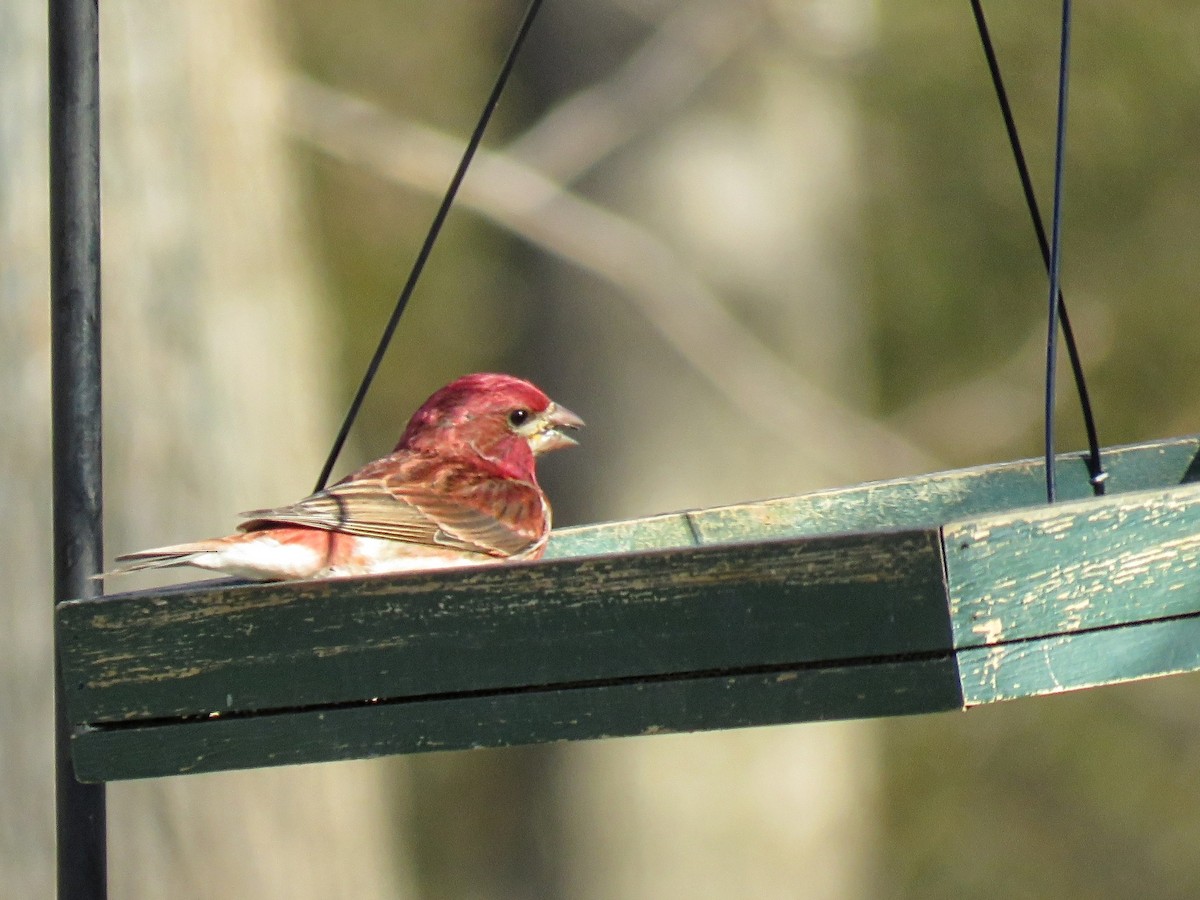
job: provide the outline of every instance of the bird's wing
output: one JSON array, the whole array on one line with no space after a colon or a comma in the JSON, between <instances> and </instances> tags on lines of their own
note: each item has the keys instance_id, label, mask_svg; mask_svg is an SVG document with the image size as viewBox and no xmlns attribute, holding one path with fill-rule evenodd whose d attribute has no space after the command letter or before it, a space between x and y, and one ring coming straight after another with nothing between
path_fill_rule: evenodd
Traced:
<instances>
[{"instance_id":1,"label":"bird's wing","mask_svg":"<svg viewBox=\"0 0 1200 900\"><path fill-rule=\"evenodd\" d=\"M549 512L542 493L534 483L507 478L467 461L419 457L400 458L390 457L370 465L337 484L290 506L246 512L242 530L256 530L272 523L297 524L366 537L381 538L504 557L527 554L542 544L549 530Z\"/></svg>"}]
</instances>

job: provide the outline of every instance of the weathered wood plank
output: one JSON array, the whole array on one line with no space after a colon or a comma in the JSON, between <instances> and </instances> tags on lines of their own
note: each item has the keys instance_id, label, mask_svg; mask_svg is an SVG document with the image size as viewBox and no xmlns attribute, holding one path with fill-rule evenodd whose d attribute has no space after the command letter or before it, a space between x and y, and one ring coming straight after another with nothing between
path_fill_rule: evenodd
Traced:
<instances>
[{"instance_id":1,"label":"weathered wood plank","mask_svg":"<svg viewBox=\"0 0 1200 900\"><path fill-rule=\"evenodd\" d=\"M977 646L1200 612L1200 484L1163 491L1148 491L1004 513L946 525L944 529L950 603L957 648Z\"/></svg>"},{"instance_id":2,"label":"weathered wood plank","mask_svg":"<svg viewBox=\"0 0 1200 900\"><path fill-rule=\"evenodd\" d=\"M628 552L660 547L774 539L812 535L937 526L949 521L1045 504L1044 467L1042 460L1023 460L815 492L799 496L562 530L554 533L548 551L548 557ZM1108 449L1103 453L1109 494L1169 487L1194 480L1200 475L1200 438L1184 437ZM1083 453L1069 453L1058 456L1058 481L1060 501L1092 497Z\"/></svg>"},{"instance_id":3,"label":"weathered wood plank","mask_svg":"<svg viewBox=\"0 0 1200 900\"><path fill-rule=\"evenodd\" d=\"M631 735L681 732L797 722L932 712L960 708L959 675L952 655L937 658L587 686L501 694L369 704L285 713L87 728L74 739L72 751L78 776L85 781L124 779L418 752Z\"/></svg>"},{"instance_id":4,"label":"weathered wood plank","mask_svg":"<svg viewBox=\"0 0 1200 900\"><path fill-rule=\"evenodd\" d=\"M1123 626L958 651L965 705L970 706L1022 697L1030 697L1191 671L1200 670L1200 617L1193 616Z\"/></svg>"},{"instance_id":5,"label":"weathered wood plank","mask_svg":"<svg viewBox=\"0 0 1200 900\"><path fill-rule=\"evenodd\" d=\"M436 573L420 577L369 578L275 585L212 586L172 594L135 594L59 605L59 631L72 722L87 723L283 708L578 682L934 652L950 648L940 535L935 530L839 536L751 545L705 547Z\"/></svg>"}]
</instances>

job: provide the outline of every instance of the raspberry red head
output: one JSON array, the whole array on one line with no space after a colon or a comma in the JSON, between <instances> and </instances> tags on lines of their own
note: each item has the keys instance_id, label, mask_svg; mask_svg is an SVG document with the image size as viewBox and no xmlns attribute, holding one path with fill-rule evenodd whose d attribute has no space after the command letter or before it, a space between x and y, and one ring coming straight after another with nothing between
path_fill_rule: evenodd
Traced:
<instances>
[{"instance_id":1,"label":"raspberry red head","mask_svg":"<svg viewBox=\"0 0 1200 900\"><path fill-rule=\"evenodd\" d=\"M553 402L533 384L513 376L491 373L477 373L461 377L435 392L412 416L396 449L454 455L475 455L500 466L516 477L534 480L534 455L575 444L562 430L582 427L584 423L578 416Z\"/></svg>"},{"instance_id":2,"label":"raspberry red head","mask_svg":"<svg viewBox=\"0 0 1200 900\"><path fill-rule=\"evenodd\" d=\"M549 398L532 384L512 376L490 373L477 373L460 377L432 394L410 419L397 448L412 448L414 441L427 441L435 430L459 427L476 418L490 414L505 414L512 409L524 408L533 413L543 412L550 404Z\"/></svg>"}]
</instances>

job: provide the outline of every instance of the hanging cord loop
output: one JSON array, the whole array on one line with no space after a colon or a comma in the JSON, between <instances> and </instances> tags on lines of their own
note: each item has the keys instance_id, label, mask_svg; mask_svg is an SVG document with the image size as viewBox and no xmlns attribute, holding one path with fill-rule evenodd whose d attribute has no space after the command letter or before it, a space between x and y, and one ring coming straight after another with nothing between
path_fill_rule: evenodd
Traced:
<instances>
[{"instance_id":1,"label":"hanging cord loop","mask_svg":"<svg viewBox=\"0 0 1200 900\"><path fill-rule=\"evenodd\" d=\"M531 0L492 89L440 205L435 215L385 328L317 480L315 492L324 489L369 389L385 356L400 319L404 312L481 140L494 112L514 66L516 58L528 34L543 0Z\"/></svg>"},{"instance_id":2,"label":"hanging cord loop","mask_svg":"<svg viewBox=\"0 0 1200 900\"><path fill-rule=\"evenodd\" d=\"M971 6L1017 168L1027 206L1030 214L1046 269L1050 274L1052 254L1012 111L980 0L971 0ZM1103 467L1097 429L1080 357L1063 295L1056 283L1051 299L1061 326L1078 394L1089 447L1087 462L1090 483L1096 496L1103 495L1108 474ZM1060 60L1060 127L1065 126L1066 52ZM1047 459L1048 489L1054 466L1052 422L1053 407L1048 407L1047 420L1051 426L1047 441L1049 455ZM1061 182L1061 144L1056 159L1056 195ZM1069 8L1063 13L1069 41ZM1047 381L1052 390L1053 372L1049 372Z\"/></svg>"}]
</instances>

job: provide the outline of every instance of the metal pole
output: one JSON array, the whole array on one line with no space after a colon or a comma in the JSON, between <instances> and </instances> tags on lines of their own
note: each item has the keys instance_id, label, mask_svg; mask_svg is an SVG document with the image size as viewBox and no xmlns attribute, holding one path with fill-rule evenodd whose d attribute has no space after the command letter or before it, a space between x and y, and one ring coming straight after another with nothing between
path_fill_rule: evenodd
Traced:
<instances>
[{"instance_id":1,"label":"metal pole","mask_svg":"<svg viewBox=\"0 0 1200 900\"><path fill-rule=\"evenodd\" d=\"M51 332L54 583L55 601L98 595L100 588L90 576L100 571L102 560L100 302L100 213L98 0L49 0L49 31L51 290ZM105 785L83 785L75 779L70 756L69 737L57 645L55 652L55 737L58 895L61 900L103 900L107 894Z\"/></svg>"}]
</instances>

